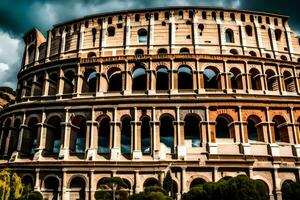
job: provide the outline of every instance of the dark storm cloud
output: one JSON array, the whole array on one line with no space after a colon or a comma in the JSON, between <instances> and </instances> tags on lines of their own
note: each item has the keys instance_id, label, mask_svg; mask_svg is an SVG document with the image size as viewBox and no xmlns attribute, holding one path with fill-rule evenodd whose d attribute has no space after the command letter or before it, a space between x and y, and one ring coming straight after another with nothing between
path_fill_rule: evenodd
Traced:
<instances>
[{"instance_id":1,"label":"dark storm cloud","mask_svg":"<svg viewBox=\"0 0 300 200\"><path fill-rule=\"evenodd\" d=\"M4 85L15 86L16 82L16 74L19 69L22 55L23 48L22 35L33 27L38 28L42 33L46 33L47 30L51 29L52 25L76 18L97 13L132 9L156 7L177 6L208 6L251 10L268 12L291 16L289 21L292 29L300 33L300 13L298 9L300 5L300 0L217 0L63 0L0 0L0 37L0 50L0 85ZM7 59L8 54L4 51L13 52L18 55L11 55L12 59ZM7 39L6 43L1 42ZM1 77L1 73L6 75Z\"/></svg>"}]
</instances>

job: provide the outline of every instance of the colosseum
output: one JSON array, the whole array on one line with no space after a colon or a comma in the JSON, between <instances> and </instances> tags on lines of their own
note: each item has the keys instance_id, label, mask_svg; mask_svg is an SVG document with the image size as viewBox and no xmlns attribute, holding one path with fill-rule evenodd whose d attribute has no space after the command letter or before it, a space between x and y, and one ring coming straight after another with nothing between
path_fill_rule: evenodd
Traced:
<instances>
[{"instance_id":1,"label":"colosseum","mask_svg":"<svg viewBox=\"0 0 300 200\"><path fill-rule=\"evenodd\" d=\"M218 180L243 174L263 182L271 200L282 200L281 187L287 181L299 181L300 170L300 40L288 25L288 17L270 13L202 7L168 7L96 14L55 25L47 33L47 38L35 28L24 34L25 47L22 65L18 74L17 95L16 102L0 112L1 134L0 141L1 167L8 167L18 172L24 182L43 194L46 199L93 199L99 180L104 177L121 177L128 185L128 194L137 193L147 186L161 184L167 171L171 171L174 185L174 198L178 199L196 184Z\"/></svg>"}]
</instances>

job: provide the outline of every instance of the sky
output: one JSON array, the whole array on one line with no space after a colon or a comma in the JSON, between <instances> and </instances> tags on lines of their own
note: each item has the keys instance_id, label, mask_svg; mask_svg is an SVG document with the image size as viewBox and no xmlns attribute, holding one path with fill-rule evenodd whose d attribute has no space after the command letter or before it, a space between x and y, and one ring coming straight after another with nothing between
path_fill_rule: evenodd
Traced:
<instances>
[{"instance_id":1,"label":"sky","mask_svg":"<svg viewBox=\"0 0 300 200\"><path fill-rule=\"evenodd\" d=\"M289 23L294 31L300 34L300 0L0 0L0 86L8 86L15 89L17 82L16 76L20 68L24 47L22 36L29 30L34 27L38 28L41 32L45 34L47 30L51 29L53 25L69 20L93 14L105 12L143 8L174 6L209 6L236 9L243 9L275 13L290 16Z\"/></svg>"}]
</instances>

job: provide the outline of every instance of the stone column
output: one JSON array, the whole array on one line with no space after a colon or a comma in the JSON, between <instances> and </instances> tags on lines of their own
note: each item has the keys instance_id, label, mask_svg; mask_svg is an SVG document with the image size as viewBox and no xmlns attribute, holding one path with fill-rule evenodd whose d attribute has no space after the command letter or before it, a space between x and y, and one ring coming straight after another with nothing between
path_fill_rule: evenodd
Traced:
<instances>
[{"instance_id":1,"label":"stone column","mask_svg":"<svg viewBox=\"0 0 300 200\"><path fill-rule=\"evenodd\" d=\"M273 49L274 58L276 58L278 54L278 49L276 40L275 35L275 29L273 25L268 26L270 27L271 42Z\"/></svg>"},{"instance_id":2,"label":"stone column","mask_svg":"<svg viewBox=\"0 0 300 200\"><path fill-rule=\"evenodd\" d=\"M177 82L177 70L174 69L174 61L172 58L171 63L171 68L170 73L171 71L170 78L170 94L176 94L178 93Z\"/></svg>"},{"instance_id":3,"label":"stone column","mask_svg":"<svg viewBox=\"0 0 300 200\"><path fill-rule=\"evenodd\" d=\"M62 69L60 67L59 72L59 80L58 84L57 88L58 86L58 91L57 98L61 98L62 94L63 96L64 84L64 73Z\"/></svg>"},{"instance_id":4,"label":"stone column","mask_svg":"<svg viewBox=\"0 0 300 200\"><path fill-rule=\"evenodd\" d=\"M76 80L75 84L76 84L75 90L75 94L73 94L73 96L77 97L81 94L83 82L83 76L80 69L80 67L78 64L77 70L77 74L75 76L75 82Z\"/></svg>"},{"instance_id":5,"label":"stone column","mask_svg":"<svg viewBox=\"0 0 300 200\"><path fill-rule=\"evenodd\" d=\"M300 94L300 90L299 83L296 71L296 67L294 65L293 68L293 78L295 86L295 91L299 96Z\"/></svg>"},{"instance_id":6,"label":"stone column","mask_svg":"<svg viewBox=\"0 0 300 200\"><path fill-rule=\"evenodd\" d=\"M280 94L283 94L283 91L284 83L282 79L281 71L280 70L279 65L276 65L276 69L278 78L278 86Z\"/></svg>"},{"instance_id":7,"label":"stone column","mask_svg":"<svg viewBox=\"0 0 300 200\"><path fill-rule=\"evenodd\" d=\"M171 36L170 41L171 43L170 44L171 50L170 48L170 53L175 53L176 35L176 26L174 14L174 11L170 11L170 17L169 19L171 28L170 26L170 30L171 32L170 34L170 38Z\"/></svg>"},{"instance_id":8,"label":"stone column","mask_svg":"<svg viewBox=\"0 0 300 200\"><path fill-rule=\"evenodd\" d=\"M181 192L182 194L187 192L186 177L186 167L181 167Z\"/></svg>"},{"instance_id":9,"label":"stone column","mask_svg":"<svg viewBox=\"0 0 300 200\"><path fill-rule=\"evenodd\" d=\"M219 36L218 39L219 37L220 52L220 54L223 54L223 47L225 43L225 34L223 26L222 22L223 23L220 19L217 19L217 23Z\"/></svg>"},{"instance_id":10,"label":"stone column","mask_svg":"<svg viewBox=\"0 0 300 200\"><path fill-rule=\"evenodd\" d=\"M105 18L103 18L101 27L102 29L101 44L100 48L101 54L102 57L104 54L104 48L106 47L106 43L107 27L107 21L106 23Z\"/></svg>"},{"instance_id":11,"label":"stone column","mask_svg":"<svg viewBox=\"0 0 300 200\"><path fill-rule=\"evenodd\" d=\"M62 59L63 59L65 50L66 36L66 32L65 28L63 28L61 36L60 53L59 58Z\"/></svg>"},{"instance_id":12,"label":"stone column","mask_svg":"<svg viewBox=\"0 0 300 200\"><path fill-rule=\"evenodd\" d=\"M197 51L198 45L199 44L198 35L198 15L197 15L194 13L193 12L192 24L193 40L194 52L196 55ZM197 71L199 71L198 68Z\"/></svg>"},{"instance_id":13,"label":"stone column","mask_svg":"<svg viewBox=\"0 0 300 200\"><path fill-rule=\"evenodd\" d=\"M295 59L293 59L294 55L293 57L294 51L292 40L292 38L291 34L292 32L290 28L287 24L284 25L285 29L286 37L288 49L290 57L291 62L292 61Z\"/></svg>"},{"instance_id":14,"label":"stone column","mask_svg":"<svg viewBox=\"0 0 300 200\"><path fill-rule=\"evenodd\" d=\"M175 131L177 140L177 158L180 159L185 159L187 154L187 150L185 145L184 136L184 122L180 120L180 107L176 107L176 122L174 122L175 127Z\"/></svg>"},{"instance_id":15,"label":"stone column","mask_svg":"<svg viewBox=\"0 0 300 200\"><path fill-rule=\"evenodd\" d=\"M83 23L81 24L80 25L80 31L79 35L78 48L78 54L81 54L82 52L83 47L84 45L84 41L85 27L84 23Z\"/></svg>"},{"instance_id":16,"label":"stone column","mask_svg":"<svg viewBox=\"0 0 300 200\"><path fill-rule=\"evenodd\" d=\"M152 61L151 57L149 63L149 68L150 68L148 72L149 76L148 90L148 94L152 94L151 95L156 93L156 78L155 74L156 72L153 68Z\"/></svg>"},{"instance_id":17,"label":"stone column","mask_svg":"<svg viewBox=\"0 0 300 200\"><path fill-rule=\"evenodd\" d=\"M206 107L205 110L205 119L207 123L207 135L209 151L210 154L217 154L218 152L217 144L215 140L215 135L213 135L211 131L212 125L209 118L209 107Z\"/></svg>"},{"instance_id":18,"label":"stone column","mask_svg":"<svg viewBox=\"0 0 300 200\"><path fill-rule=\"evenodd\" d=\"M134 176L135 180L135 188L134 189L136 194L142 191L143 190L142 186L140 182L140 179L139 170L135 170L134 172L135 178Z\"/></svg>"},{"instance_id":19,"label":"stone column","mask_svg":"<svg viewBox=\"0 0 300 200\"><path fill-rule=\"evenodd\" d=\"M41 123L38 123L38 132L37 141L37 145L36 154L35 152L33 160L41 160L43 151L45 149L46 137L46 133L47 129L45 125L46 118L46 114L43 110L42 115Z\"/></svg>"},{"instance_id":20,"label":"stone column","mask_svg":"<svg viewBox=\"0 0 300 200\"><path fill-rule=\"evenodd\" d=\"M141 124L138 120L137 111L137 107L134 107L134 120L135 121L131 122L133 134L133 147L132 158L135 160L141 159L142 157L142 155L141 148L139 148L141 141L141 135L139 130L138 132L138 126L139 128Z\"/></svg>"},{"instance_id":21,"label":"stone column","mask_svg":"<svg viewBox=\"0 0 300 200\"><path fill-rule=\"evenodd\" d=\"M36 168L35 170L36 174L35 180L34 191L40 191L40 175L39 177L40 173L40 169Z\"/></svg>"},{"instance_id":22,"label":"stone column","mask_svg":"<svg viewBox=\"0 0 300 200\"><path fill-rule=\"evenodd\" d=\"M113 119L113 138L111 151L110 155L110 159L114 161L116 161L120 160L121 152L120 148L121 132L121 126L120 122L117 121L117 109L115 106L114 110Z\"/></svg>"},{"instance_id":23,"label":"stone column","mask_svg":"<svg viewBox=\"0 0 300 200\"><path fill-rule=\"evenodd\" d=\"M148 50L150 55L154 53L153 51L154 39L154 34L155 32L154 27L155 29L154 22L154 18L153 13L150 14L149 27L149 43L148 43L149 45Z\"/></svg>"},{"instance_id":24,"label":"stone column","mask_svg":"<svg viewBox=\"0 0 300 200\"><path fill-rule=\"evenodd\" d=\"M160 143L159 126L159 121L157 121L156 116L156 109L154 106L152 109L152 119L151 123L152 127L151 142L151 147L153 155L153 159L155 160L159 160L160 158L160 152L159 154L160 148Z\"/></svg>"},{"instance_id":25,"label":"stone column","mask_svg":"<svg viewBox=\"0 0 300 200\"><path fill-rule=\"evenodd\" d=\"M49 92L50 83L49 82L49 75L47 71L45 71L44 74L44 79L42 89L42 96L48 96Z\"/></svg>"},{"instance_id":26,"label":"stone column","mask_svg":"<svg viewBox=\"0 0 300 200\"><path fill-rule=\"evenodd\" d=\"M97 143L98 127L98 123L95 119L95 112L93 107L92 109L91 120L89 121L87 121L87 128L88 126L87 135L88 135L86 144L87 146L87 152L86 159L89 160L94 160L96 159L97 151Z\"/></svg>"},{"instance_id":27,"label":"stone column","mask_svg":"<svg viewBox=\"0 0 300 200\"><path fill-rule=\"evenodd\" d=\"M10 157L10 162L15 161L17 158L18 160L19 155L21 151L22 146L23 136L25 128L27 128L27 125L25 123L26 118L26 114L24 111L22 119L22 124L20 126L20 130L18 135L18 139L17 150L13 152L11 158ZM1 137L0 144L1 146L2 135L4 134L1 134Z\"/></svg>"},{"instance_id":28,"label":"stone column","mask_svg":"<svg viewBox=\"0 0 300 200\"><path fill-rule=\"evenodd\" d=\"M251 147L249 143L248 144L248 139L245 134L245 130L247 130L247 122L243 122L242 115L242 107L240 106L238 106L238 114L239 126L239 130L241 137L241 143L244 155L250 155L251 153Z\"/></svg>"},{"instance_id":29,"label":"stone column","mask_svg":"<svg viewBox=\"0 0 300 200\"><path fill-rule=\"evenodd\" d=\"M270 145L271 152L270 152L272 156L280 156L279 153L279 148L278 144L275 143L275 138L273 136L273 132L271 128L272 121L271 123L270 119L271 121L269 114L269 107L266 107L266 112L268 127L269 143L269 147Z\"/></svg>"},{"instance_id":30,"label":"stone column","mask_svg":"<svg viewBox=\"0 0 300 200\"><path fill-rule=\"evenodd\" d=\"M262 52L264 47L261 33L261 28L259 27L261 27L259 23L255 21L253 24L254 24L255 31L256 35L256 40L258 47L258 48L260 52L260 56L262 56Z\"/></svg>"},{"instance_id":31,"label":"stone column","mask_svg":"<svg viewBox=\"0 0 300 200\"><path fill-rule=\"evenodd\" d=\"M90 187L90 195L89 193L90 197L88 197L92 200L96 199L94 197L94 195L97 190L95 181L94 170L91 169L90 172L89 180L90 184L89 189Z\"/></svg>"},{"instance_id":32,"label":"stone column","mask_svg":"<svg viewBox=\"0 0 300 200\"><path fill-rule=\"evenodd\" d=\"M60 159L68 160L69 159L70 151L70 145L71 129L72 125L69 121L70 117L68 109L67 111L66 109L65 118L64 122L61 122L62 131L61 138L62 136L61 140L63 141L60 149L59 156Z\"/></svg>"},{"instance_id":33,"label":"stone column","mask_svg":"<svg viewBox=\"0 0 300 200\"><path fill-rule=\"evenodd\" d=\"M39 56L39 48L37 42L37 38L35 42L35 46L34 61L34 65L37 65L38 64Z\"/></svg>"},{"instance_id":34,"label":"stone column","mask_svg":"<svg viewBox=\"0 0 300 200\"><path fill-rule=\"evenodd\" d=\"M131 15L128 15L126 18L126 23L125 32L126 30L125 35L126 35L125 38L125 53L127 56L130 49L131 41L130 34L131 36L131 24L130 26L131 20L130 22L131 18L130 20Z\"/></svg>"},{"instance_id":35,"label":"stone column","mask_svg":"<svg viewBox=\"0 0 300 200\"><path fill-rule=\"evenodd\" d=\"M240 20L236 20L236 24L239 28L240 36L240 44L242 48L243 54L244 56L245 54L245 46L247 46L247 38L245 32L245 28L244 30L243 24Z\"/></svg>"},{"instance_id":36,"label":"stone column","mask_svg":"<svg viewBox=\"0 0 300 200\"><path fill-rule=\"evenodd\" d=\"M274 166L274 177L273 175L274 179L274 186L275 184L274 190L275 195L276 193L277 200L282 200L282 194L281 190L280 179L278 175L278 166Z\"/></svg>"},{"instance_id":37,"label":"stone column","mask_svg":"<svg viewBox=\"0 0 300 200\"><path fill-rule=\"evenodd\" d=\"M62 180L61 184L62 190L62 200L69 199L70 199L69 192L67 191L68 189L67 184L68 182L67 177L67 173L66 169L63 168L62 171Z\"/></svg>"},{"instance_id":38,"label":"stone column","mask_svg":"<svg viewBox=\"0 0 300 200\"><path fill-rule=\"evenodd\" d=\"M132 86L131 88L132 84L132 78L130 74L130 71L128 69L128 61L126 61L125 64L125 69L124 73L123 78L124 81L121 82L125 83L122 85L125 85L125 88L123 92L124 95L128 95L131 94Z\"/></svg>"},{"instance_id":39,"label":"stone column","mask_svg":"<svg viewBox=\"0 0 300 200\"><path fill-rule=\"evenodd\" d=\"M199 95L203 90L204 86L204 79L203 80L203 86L201 83L201 78L203 78L205 77L203 76L204 77L200 76L202 75L200 69L198 59L195 64L196 64L196 72L195 70L196 76L196 81L197 85L196 87L196 91Z\"/></svg>"},{"instance_id":40,"label":"stone column","mask_svg":"<svg viewBox=\"0 0 300 200\"><path fill-rule=\"evenodd\" d=\"M45 62L49 62L50 61L50 57L51 45L52 34L51 30L48 30L47 33L47 42L46 53L46 57Z\"/></svg>"}]
</instances>

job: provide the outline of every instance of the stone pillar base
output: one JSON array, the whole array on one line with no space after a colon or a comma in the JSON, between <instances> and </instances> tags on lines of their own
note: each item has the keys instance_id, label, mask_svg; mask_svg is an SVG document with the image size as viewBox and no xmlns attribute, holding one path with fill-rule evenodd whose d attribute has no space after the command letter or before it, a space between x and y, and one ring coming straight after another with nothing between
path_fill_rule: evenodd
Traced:
<instances>
[{"instance_id":1,"label":"stone pillar base","mask_svg":"<svg viewBox=\"0 0 300 200\"><path fill-rule=\"evenodd\" d=\"M242 145L242 150L244 155L251 155L251 145L248 143L244 143L240 145Z\"/></svg>"},{"instance_id":2,"label":"stone pillar base","mask_svg":"<svg viewBox=\"0 0 300 200\"><path fill-rule=\"evenodd\" d=\"M69 158L70 153L69 149L60 149L59 156L58 155L59 159L68 160Z\"/></svg>"},{"instance_id":3,"label":"stone pillar base","mask_svg":"<svg viewBox=\"0 0 300 200\"><path fill-rule=\"evenodd\" d=\"M154 150L153 153L153 159L155 160L159 160L159 152L160 154L159 150Z\"/></svg>"},{"instance_id":4,"label":"stone pillar base","mask_svg":"<svg viewBox=\"0 0 300 200\"><path fill-rule=\"evenodd\" d=\"M131 93L131 91L129 90L125 90L121 93L123 93L123 95L130 95Z\"/></svg>"},{"instance_id":5,"label":"stone pillar base","mask_svg":"<svg viewBox=\"0 0 300 200\"><path fill-rule=\"evenodd\" d=\"M96 92L96 97L100 97L104 96L104 93L102 92Z\"/></svg>"},{"instance_id":6,"label":"stone pillar base","mask_svg":"<svg viewBox=\"0 0 300 200\"><path fill-rule=\"evenodd\" d=\"M217 145L216 143L209 143L208 146L210 155L211 154L218 154L218 150Z\"/></svg>"},{"instance_id":7,"label":"stone pillar base","mask_svg":"<svg viewBox=\"0 0 300 200\"><path fill-rule=\"evenodd\" d=\"M110 160L115 161L119 161L120 160L121 152L120 153L120 148L112 148L110 154Z\"/></svg>"},{"instance_id":8,"label":"stone pillar base","mask_svg":"<svg viewBox=\"0 0 300 200\"><path fill-rule=\"evenodd\" d=\"M17 160L19 156L19 152L15 151L14 151L11 156L9 160L9 162L13 162Z\"/></svg>"},{"instance_id":9,"label":"stone pillar base","mask_svg":"<svg viewBox=\"0 0 300 200\"><path fill-rule=\"evenodd\" d=\"M159 152L159 160L166 160L166 149L161 147L160 151Z\"/></svg>"},{"instance_id":10,"label":"stone pillar base","mask_svg":"<svg viewBox=\"0 0 300 200\"><path fill-rule=\"evenodd\" d=\"M36 153L34 155L33 160L38 161L36 160L41 160L43 149L38 149Z\"/></svg>"},{"instance_id":11,"label":"stone pillar base","mask_svg":"<svg viewBox=\"0 0 300 200\"><path fill-rule=\"evenodd\" d=\"M300 144L294 144L293 146L295 155L296 157L300 157Z\"/></svg>"},{"instance_id":12,"label":"stone pillar base","mask_svg":"<svg viewBox=\"0 0 300 200\"><path fill-rule=\"evenodd\" d=\"M279 148L278 144L269 144L270 150L272 156L280 156L279 149Z\"/></svg>"},{"instance_id":13,"label":"stone pillar base","mask_svg":"<svg viewBox=\"0 0 300 200\"><path fill-rule=\"evenodd\" d=\"M178 94L178 90L176 89L171 89L170 92L171 96L173 94Z\"/></svg>"},{"instance_id":14,"label":"stone pillar base","mask_svg":"<svg viewBox=\"0 0 300 200\"><path fill-rule=\"evenodd\" d=\"M134 151L133 150L132 157L134 160L138 160L142 158L142 152L140 151L136 151L138 150Z\"/></svg>"},{"instance_id":15,"label":"stone pillar base","mask_svg":"<svg viewBox=\"0 0 300 200\"><path fill-rule=\"evenodd\" d=\"M185 160L186 159L187 151L185 146L183 145L178 145L177 148L177 155L178 159Z\"/></svg>"},{"instance_id":16,"label":"stone pillar base","mask_svg":"<svg viewBox=\"0 0 300 200\"><path fill-rule=\"evenodd\" d=\"M156 94L156 91L152 89L153 90L148 90L147 93L148 95L152 95Z\"/></svg>"},{"instance_id":17,"label":"stone pillar base","mask_svg":"<svg viewBox=\"0 0 300 200\"><path fill-rule=\"evenodd\" d=\"M96 157L97 153L96 149L88 149L87 152L86 156L86 160L90 160L94 161Z\"/></svg>"}]
</instances>

